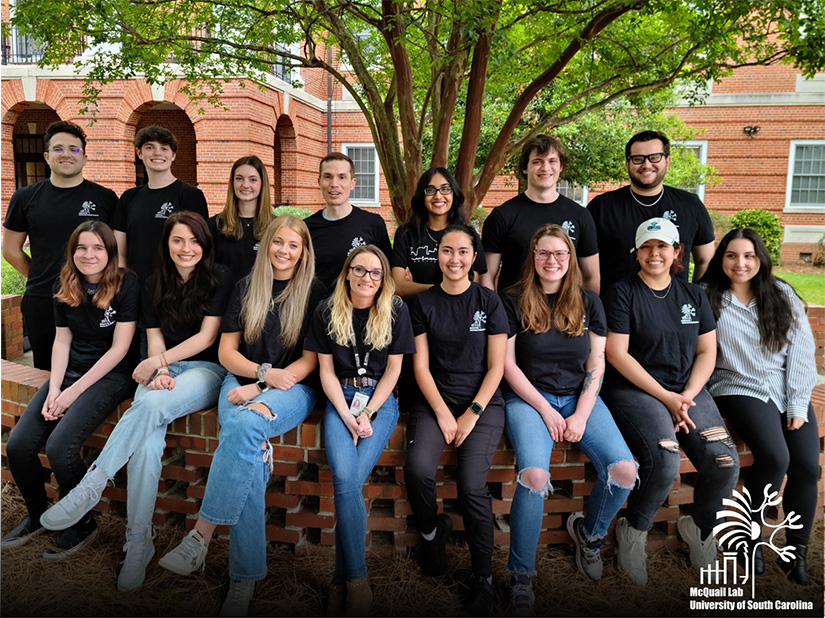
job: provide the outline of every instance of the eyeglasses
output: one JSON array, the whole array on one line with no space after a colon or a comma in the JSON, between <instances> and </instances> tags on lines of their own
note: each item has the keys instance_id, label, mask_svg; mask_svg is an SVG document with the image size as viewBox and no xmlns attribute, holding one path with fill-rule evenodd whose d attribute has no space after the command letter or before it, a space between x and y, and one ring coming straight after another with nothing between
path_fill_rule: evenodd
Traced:
<instances>
[{"instance_id":1,"label":"eyeglasses","mask_svg":"<svg viewBox=\"0 0 825 618\"><path fill-rule=\"evenodd\" d=\"M67 149L69 153L76 155L82 154L83 150L81 147L73 146L69 146ZM64 148L60 146L55 146L57 147L50 148L50 152L51 152L57 155L62 155L64 152Z\"/></svg>"},{"instance_id":2,"label":"eyeglasses","mask_svg":"<svg viewBox=\"0 0 825 618\"><path fill-rule=\"evenodd\" d=\"M374 281L381 281L384 277L384 273L380 270L368 270L361 266L350 266L349 268L356 277L363 278L368 272L370 277Z\"/></svg>"},{"instance_id":3,"label":"eyeglasses","mask_svg":"<svg viewBox=\"0 0 825 618\"><path fill-rule=\"evenodd\" d=\"M556 251L540 250L535 250L534 253L537 260L541 261L545 261L549 260L551 256L555 258L557 262L566 262L569 258L570 254L570 250L560 250Z\"/></svg>"},{"instance_id":4,"label":"eyeglasses","mask_svg":"<svg viewBox=\"0 0 825 618\"><path fill-rule=\"evenodd\" d=\"M662 152L658 153L654 153L647 155L632 155L626 158L635 165L641 165L647 160L654 164L660 162L666 155Z\"/></svg>"},{"instance_id":5,"label":"eyeglasses","mask_svg":"<svg viewBox=\"0 0 825 618\"><path fill-rule=\"evenodd\" d=\"M424 188L424 194L428 196L433 196L438 192L444 195L448 195L453 193L453 189L448 183L439 187L437 187L430 185Z\"/></svg>"}]
</instances>

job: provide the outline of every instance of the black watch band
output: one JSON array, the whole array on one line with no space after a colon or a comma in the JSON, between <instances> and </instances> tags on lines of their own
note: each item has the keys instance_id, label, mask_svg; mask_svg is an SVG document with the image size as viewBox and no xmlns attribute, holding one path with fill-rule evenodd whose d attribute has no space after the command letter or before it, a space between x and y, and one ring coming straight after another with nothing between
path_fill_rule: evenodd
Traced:
<instances>
[{"instance_id":1,"label":"black watch band","mask_svg":"<svg viewBox=\"0 0 825 618\"><path fill-rule=\"evenodd\" d=\"M484 412L484 408L478 403L474 401L475 402L472 402L470 406L470 410L474 413L479 416Z\"/></svg>"}]
</instances>

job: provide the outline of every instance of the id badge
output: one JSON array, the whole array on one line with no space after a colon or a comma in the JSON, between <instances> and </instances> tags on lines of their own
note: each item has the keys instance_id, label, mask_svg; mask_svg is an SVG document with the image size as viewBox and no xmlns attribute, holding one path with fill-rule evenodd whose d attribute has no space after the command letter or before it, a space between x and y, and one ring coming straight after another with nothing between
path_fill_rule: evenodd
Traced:
<instances>
[{"instance_id":1,"label":"id badge","mask_svg":"<svg viewBox=\"0 0 825 618\"><path fill-rule=\"evenodd\" d=\"M358 417L362 412L369 400L369 396L364 393L358 392L354 394L350 407L350 412L354 415L352 416Z\"/></svg>"}]
</instances>

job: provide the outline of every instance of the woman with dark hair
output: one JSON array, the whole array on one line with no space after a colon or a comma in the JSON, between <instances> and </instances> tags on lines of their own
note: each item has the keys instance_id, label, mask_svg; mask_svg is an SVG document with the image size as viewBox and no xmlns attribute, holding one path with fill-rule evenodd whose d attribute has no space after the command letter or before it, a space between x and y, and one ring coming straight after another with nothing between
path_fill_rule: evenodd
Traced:
<instances>
[{"instance_id":1,"label":"woman with dark hair","mask_svg":"<svg viewBox=\"0 0 825 618\"><path fill-rule=\"evenodd\" d=\"M387 276L389 264L382 251L373 244L356 248L346 259L332 296L316 309L305 347L318 353L321 383L328 398L324 420L324 444L332 474L336 520L335 533L335 565L326 614L330 616L365 616L369 613L373 597L367 578L365 555L367 514L362 493L364 485L396 426L399 412L394 389L400 373L403 355L415 351L408 311L405 303L394 294L394 282Z\"/></svg>"},{"instance_id":2,"label":"woman with dark hair","mask_svg":"<svg viewBox=\"0 0 825 618\"><path fill-rule=\"evenodd\" d=\"M391 258L392 274L399 296L409 301L417 294L440 282L442 277L437 258L437 245L447 225L467 222L463 209L464 196L454 176L446 168L432 167L421 176L411 203L411 220L397 228ZM475 245L479 248L472 269L479 273L486 273L486 260L475 230L470 228L475 238Z\"/></svg>"},{"instance_id":3,"label":"woman with dark hair","mask_svg":"<svg viewBox=\"0 0 825 618\"><path fill-rule=\"evenodd\" d=\"M794 547L795 560L776 562L796 584L815 585L807 572L806 553L817 502L820 451L818 425L809 399L816 382L815 345L803 302L791 286L773 275L771 259L761 237L749 227L731 230L722 240L701 281L717 321L717 346L716 367L707 386L722 414L753 452L753 463L745 474L745 486L755 506L778 494L787 472L783 507L786 514L792 511L799 515L801 527L786 530L786 545ZM748 548L755 552L754 571L758 576L765 572L761 544Z\"/></svg>"},{"instance_id":4,"label":"woman with dark hair","mask_svg":"<svg viewBox=\"0 0 825 618\"><path fill-rule=\"evenodd\" d=\"M652 218L637 226L634 251L641 271L614 284L604 298L608 327L606 358L616 371L608 371L608 384L601 394L639 465L640 485L631 492L625 514L616 524L617 564L640 587L647 583L645 541L658 509L662 506L679 472L681 448L698 471L691 514L678 518L678 531L689 546L691 562L697 573L716 559L717 547L712 533L723 498L729 497L738 478L739 462L736 448L705 385L713 370L716 353L716 324L705 293L697 286L672 275L682 267L678 228L666 218Z\"/></svg>"},{"instance_id":5,"label":"woman with dark hair","mask_svg":"<svg viewBox=\"0 0 825 618\"><path fill-rule=\"evenodd\" d=\"M235 282L247 275L252 269L264 230L274 217L270 194L268 174L262 161L257 156L251 155L240 158L234 162L230 173L224 210L209 219L208 223L215 247L215 263L226 265L231 271Z\"/></svg>"},{"instance_id":6,"label":"woman with dark hair","mask_svg":"<svg viewBox=\"0 0 825 618\"><path fill-rule=\"evenodd\" d=\"M183 211L169 215L165 225L158 258L159 269L147 280L144 290L141 325L147 329L149 357L137 365L132 376L139 384L132 404L117 424L100 454L76 488L41 517L41 522L47 529L63 529L78 522L98 503L107 484L123 466L128 464L126 554L117 582L119 591L128 591L139 587L145 579L145 568L153 557L152 524L167 427L174 420L215 405L225 371L218 362L216 338L231 288L231 275L226 267L214 264L211 239L206 222L198 213Z\"/></svg>"},{"instance_id":7,"label":"woman with dark hair","mask_svg":"<svg viewBox=\"0 0 825 618\"><path fill-rule=\"evenodd\" d=\"M315 277L315 259L308 228L302 220L292 215L283 215L274 219L266 229L261 241L265 251L259 251L250 274L236 284L220 330L219 359L229 372L223 382L218 400L219 442L212 461L205 493L194 529L173 549L160 559L159 565L179 575L187 575L202 568L213 533L218 525L230 526L229 574L230 586L220 614L227 616L246 616L257 582L266 576L266 520L265 501L266 485L272 469L272 449L269 439L291 430L303 422L312 410L316 397L315 391L303 382L317 366L317 356L303 347L310 316L327 289Z\"/></svg>"},{"instance_id":8,"label":"woman with dark hair","mask_svg":"<svg viewBox=\"0 0 825 618\"><path fill-rule=\"evenodd\" d=\"M441 282L416 296L411 311L416 350L413 361L416 379L422 394L411 403L407 431L407 456L404 470L406 487L416 525L421 534L421 559L423 572L434 577L443 574L447 568L445 548L453 522L446 513L438 514L435 480L440 455L446 445L454 443L456 448L458 501L462 514L472 563L473 581L465 608L469 615L488 615L496 598L492 582L493 522L492 501L486 482L487 475L504 427L504 404L499 387L503 374L508 328L507 317L499 297L492 291L472 281L472 266L477 256L477 237L468 224L455 224L445 228L438 245L438 264L443 276Z\"/></svg>"},{"instance_id":9,"label":"woman with dark hair","mask_svg":"<svg viewBox=\"0 0 825 618\"><path fill-rule=\"evenodd\" d=\"M508 569L512 574L510 589L512 610L520 615L532 612L534 599L530 579L535 573L536 548L542 525L545 497L551 488L549 468L553 443L563 440L577 444L597 469L598 481L591 492L587 514L575 513L568 518L567 527L575 546L576 563L581 573L597 581L602 575L601 543L613 518L624 503L637 478L637 466L609 411L598 395L605 369L604 351L607 328L601 301L594 292L584 287L574 245L563 227L546 223L538 229L531 240L529 257L519 281L507 291L503 299L510 326L505 363L504 377L511 390L505 392L506 430L516 454L518 469L518 482L510 516L511 541Z\"/></svg>"},{"instance_id":10,"label":"woman with dark hair","mask_svg":"<svg viewBox=\"0 0 825 618\"><path fill-rule=\"evenodd\" d=\"M137 354L130 353L140 306L138 281L134 273L118 268L117 246L113 231L103 222L88 221L77 226L67 243L66 260L55 283L54 308L57 331L52 353L52 367L50 377L34 396L9 436L6 449L10 471L25 501L28 514L14 529L2 538L2 549L19 546L43 530L40 519L48 504L44 483L44 469L38 454L44 445L50 467L59 485L61 495L66 496L82 481L87 468L80 455L80 448L95 429L132 391L134 384L130 376ZM70 524L45 553L43 558L60 559L73 554L97 535L97 528L93 517L85 513Z\"/></svg>"}]
</instances>

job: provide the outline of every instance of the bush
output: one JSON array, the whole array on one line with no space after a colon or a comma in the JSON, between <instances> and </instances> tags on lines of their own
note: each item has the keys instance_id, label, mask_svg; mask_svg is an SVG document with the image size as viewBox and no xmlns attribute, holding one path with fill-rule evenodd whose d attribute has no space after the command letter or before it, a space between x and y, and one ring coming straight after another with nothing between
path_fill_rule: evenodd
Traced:
<instances>
[{"instance_id":1,"label":"bush","mask_svg":"<svg viewBox=\"0 0 825 618\"><path fill-rule=\"evenodd\" d=\"M774 264L779 264L782 238L782 227L780 218L776 215L763 209L748 209L737 212L730 219L734 228L743 227L747 227L752 229L758 233L763 239Z\"/></svg>"},{"instance_id":2,"label":"bush","mask_svg":"<svg viewBox=\"0 0 825 618\"><path fill-rule=\"evenodd\" d=\"M304 219L313 214L313 211L309 209L292 206L279 206L274 209L274 214L278 216L286 214L294 215L302 219Z\"/></svg>"},{"instance_id":3,"label":"bush","mask_svg":"<svg viewBox=\"0 0 825 618\"><path fill-rule=\"evenodd\" d=\"M478 206L471 216L469 221L472 226L480 233L484 222L489 214L482 206Z\"/></svg>"},{"instance_id":4,"label":"bush","mask_svg":"<svg viewBox=\"0 0 825 618\"><path fill-rule=\"evenodd\" d=\"M825 234L819 240L816 245L815 250L812 257L812 264L815 266L820 268L825 267Z\"/></svg>"},{"instance_id":5,"label":"bush","mask_svg":"<svg viewBox=\"0 0 825 618\"><path fill-rule=\"evenodd\" d=\"M732 229L731 218L718 211L712 210L708 210L709 215L713 226L716 241L718 242L722 238Z\"/></svg>"}]
</instances>

